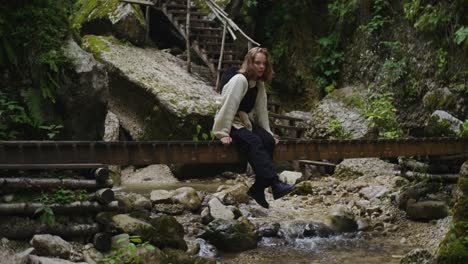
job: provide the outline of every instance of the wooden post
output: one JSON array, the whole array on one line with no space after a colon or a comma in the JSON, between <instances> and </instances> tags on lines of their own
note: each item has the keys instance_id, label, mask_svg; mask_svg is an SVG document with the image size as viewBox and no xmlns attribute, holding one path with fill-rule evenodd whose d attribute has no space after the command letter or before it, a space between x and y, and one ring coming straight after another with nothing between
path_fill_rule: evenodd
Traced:
<instances>
[{"instance_id":1,"label":"wooden post","mask_svg":"<svg viewBox=\"0 0 468 264\"><path fill-rule=\"evenodd\" d=\"M225 21L224 23L222 39L220 54L218 63L218 67L217 78L216 83L217 91L221 91L221 87L218 87L219 85L221 70L222 61L223 57L225 42L226 33L227 27L227 22Z\"/></svg>"},{"instance_id":2,"label":"wooden post","mask_svg":"<svg viewBox=\"0 0 468 264\"><path fill-rule=\"evenodd\" d=\"M190 47L190 11L191 7L190 0L187 0L187 7L186 26L186 41L187 59L187 70L190 74L191 71Z\"/></svg>"},{"instance_id":3,"label":"wooden post","mask_svg":"<svg viewBox=\"0 0 468 264\"><path fill-rule=\"evenodd\" d=\"M150 6L146 6L145 18L146 20L146 28L145 43L148 43L149 39L150 27Z\"/></svg>"}]
</instances>

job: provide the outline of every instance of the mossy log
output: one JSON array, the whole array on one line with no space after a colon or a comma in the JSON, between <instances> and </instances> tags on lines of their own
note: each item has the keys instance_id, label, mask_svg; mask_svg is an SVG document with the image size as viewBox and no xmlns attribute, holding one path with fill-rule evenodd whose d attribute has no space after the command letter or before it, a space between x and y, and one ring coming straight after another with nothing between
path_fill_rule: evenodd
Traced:
<instances>
[{"instance_id":1,"label":"mossy log","mask_svg":"<svg viewBox=\"0 0 468 264\"><path fill-rule=\"evenodd\" d=\"M60 187L68 189L78 189L95 190L103 188L110 188L113 184L111 180L108 180L103 182L99 182L96 180L72 179L63 179L41 178L0 178L0 186L2 189L6 189L10 190L15 189L48 189L56 188Z\"/></svg>"},{"instance_id":2,"label":"mossy log","mask_svg":"<svg viewBox=\"0 0 468 264\"><path fill-rule=\"evenodd\" d=\"M95 233L99 232L100 228L97 223L89 224L56 224L52 226L49 226L45 224L42 224L38 222L32 222L27 225L14 225L0 224L0 237L5 237L9 239L27 239L32 237L37 234L50 234L59 236L66 239L79 237L83 238L90 237Z\"/></svg>"},{"instance_id":3,"label":"mossy log","mask_svg":"<svg viewBox=\"0 0 468 264\"><path fill-rule=\"evenodd\" d=\"M105 183L109 178L109 173L110 173L108 168L100 167L101 168L93 169L92 171L92 175L98 183Z\"/></svg>"},{"instance_id":4,"label":"mossy log","mask_svg":"<svg viewBox=\"0 0 468 264\"><path fill-rule=\"evenodd\" d=\"M434 182L435 181L449 183L457 183L459 176L458 174L436 174L422 173L410 171L406 171L403 176L411 180L425 180Z\"/></svg>"},{"instance_id":5,"label":"mossy log","mask_svg":"<svg viewBox=\"0 0 468 264\"><path fill-rule=\"evenodd\" d=\"M92 202L87 201L83 202L74 202L67 204L48 204L50 205L39 203L0 203L0 215L6 216L7 215L22 215L31 216L35 215L36 210L41 208L48 207L52 209L55 214L72 214L78 215L87 214L91 214L104 211L115 211L118 209L118 205L117 201L112 202L107 205L101 205L97 202Z\"/></svg>"}]
</instances>

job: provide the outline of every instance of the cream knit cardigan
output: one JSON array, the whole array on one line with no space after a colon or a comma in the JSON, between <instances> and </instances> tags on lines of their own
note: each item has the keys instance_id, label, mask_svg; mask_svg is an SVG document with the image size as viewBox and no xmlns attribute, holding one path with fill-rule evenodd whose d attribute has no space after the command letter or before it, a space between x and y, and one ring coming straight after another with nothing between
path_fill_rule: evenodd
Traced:
<instances>
[{"instance_id":1,"label":"cream knit cardigan","mask_svg":"<svg viewBox=\"0 0 468 264\"><path fill-rule=\"evenodd\" d=\"M235 74L223 88L221 106L215 117L213 128L212 130L215 136L219 139L230 135L231 127L240 128L244 127L251 130L251 125L249 119L255 124L260 127L264 128L268 132L273 135L270 128L269 123L267 107L267 98L265 86L263 81L248 81L246 77L242 74ZM257 85L258 91L254 107L249 114L249 118L250 119L245 118L246 113L240 111L238 112L239 105L249 88L253 88Z\"/></svg>"}]
</instances>

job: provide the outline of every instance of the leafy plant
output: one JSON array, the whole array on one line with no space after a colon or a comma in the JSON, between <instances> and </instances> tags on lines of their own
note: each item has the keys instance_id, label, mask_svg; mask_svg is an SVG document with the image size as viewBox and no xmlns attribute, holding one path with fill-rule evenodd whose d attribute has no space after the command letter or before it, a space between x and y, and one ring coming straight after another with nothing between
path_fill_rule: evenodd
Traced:
<instances>
[{"instance_id":1,"label":"leafy plant","mask_svg":"<svg viewBox=\"0 0 468 264\"><path fill-rule=\"evenodd\" d=\"M23 126L28 126L32 124L31 120L26 113L25 109L16 101L10 100L7 97L4 93L0 92L0 139L7 140L11 140L16 139L17 135L19 134L18 130Z\"/></svg>"},{"instance_id":2,"label":"leafy plant","mask_svg":"<svg viewBox=\"0 0 468 264\"><path fill-rule=\"evenodd\" d=\"M345 131L342 126L338 119L337 119L333 118L335 119L330 119L328 125L332 132L333 136L339 139L345 139L350 137L350 133Z\"/></svg>"},{"instance_id":3,"label":"leafy plant","mask_svg":"<svg viewBox=\"0 0 468 264\"><path fill-rule=\"evenodd\" d=\"M35 210L34 214L40 214L40 221L42 224L46 224L49 226L54 226L55 224L55 216L53 210L48 206L45 205Z\"/></svg>"},{"instance_id":4,"label":"leafy plant","mask_svg":"<svg viewBox=\"0 0 468 264\"><path fill-rule=\"evenodd\" d=\"M387 13L387 9L388 9L390 5L388 1L384 0L374 0L373 3L373 14L371 19L368 24L360 26L359 29L366 32L371 33L376 32L380 30L384 27L386 23L388 23L390 19Z\"/></svg>"},{"instance_id":5,"label":"leafy plant","mask_svg":"<svg viewBox=\"0 0 468 264\"><path fill-rule=\"evenodd\" d=\"M455 32L455 35L454 40L457 45L464 43L465 46L468 46L468 27L462 26Z\"/></svg>"},{"instance_id":6,"label":"leafy plant","mask_svg":"<svg viewBox=\"0 0 468 264\"><path fill-rule=\"evenodd\" d=\"M111 254L107 257L100 259L99 262L107 263L112 264L140 264L140 258L138 252L138 248L145 248L149 250L155 250L156 248L148 242L143 242L140 236L130 236L130 242L123 247L113 249ZM122 238L117 241L117 244L122 244L126 242L126 238Z\"/></svg>"},{"instance_id":7,"label":"leafy plant","mask_svg":"<svg viewBox=\"0 0 468 264\"><path fill-rule=\"evenodd\" d=\"M77 200L82 201L83 201L87 200L89 196L88 195L85 190L79 190L75 191L67 189L62 188L60 187L53 192L51 193L42 193L41 197L39 199L40 202L46 204L51 204L55 203L64 204L70 203Z\"/></svg>"},{"instance_id":8,"label":"leafy plant","mask_svg":"<svg viewBox=\"0 0 468 264\"><path fill-rule=\"evenodd\" d=\"M460 126L460 130L458 134L458 137L463 138L468 138L468 120L464 120L466 121L461 125Z\"/></svg>"},{"instance_id":9,"label":"leafy plant","mask_svg":"<svg viewBox=\"0 0 468 264\"><path fill-rule=\"evenodd\" d=\"M387 138L395 138L401 136L402 132L400 128L396 119L396 108L392 105L393 97L393 93L374 93L369 97L369 101L366 108L364 112L364 116L370 121L372 127L378 130L380 137Z\"/></svg>"},{"instance_id":10,"label":"leafy plant","mask_svg":"<svg viewBox=\"0 0 468 264\"><path fill-rule=\"evenodd\" d=\"M39 128L45 131L48 137L48 139L52 140L53 139L59 134L61 129L63 129L63 127L62 125L50 124L52 125L44 126L39 126Z\"/></svg>"},{"instance_id":11,"label":"leafy plant","mask_svg":"<svg viewBox=\"0 0 468 264\"><path fill-rule=\"evenodd\" d=\"M212 141L213 139L214 141L215 136L213 132L210 131L209 135L206 133L202 132L202 126L198 124L195 127L195 132L192 138L192 141L197 142L201 140L207 141L210 137Z\"/></svg>"}]
</instances>

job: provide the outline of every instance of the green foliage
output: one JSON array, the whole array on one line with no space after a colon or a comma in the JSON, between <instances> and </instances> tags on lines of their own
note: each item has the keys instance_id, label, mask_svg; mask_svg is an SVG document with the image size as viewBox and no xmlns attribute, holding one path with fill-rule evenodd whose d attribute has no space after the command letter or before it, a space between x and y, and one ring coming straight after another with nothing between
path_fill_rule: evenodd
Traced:
<instances>
[{"instance_id":1,"label":"green foliage","mask_svg":"<svg viewBox=\"0 0 468 264\"><path fill-rule=\"evenodd\" d=\"M464 46L465 44L465 47L468 47L468 27L462 26L460 26L458 30L455 33L454 40L457 45L461 45L463 43Z\"/></svg>"},{"instance_id":2,"label":"green foliage","mask_svg":"<svg viewBox=\"0 0 468 264\"><path fill-rule=\"evenodd\" d=\"M396 138L401 136L402 132L400 128L396 119L396 108L392 105L393 97L393 93L373 93L369 98L369 100L366 105L366 109L364 111L364 116L371 122L371 127L377 129L379 133L379 137L388 138Z\"/></svg>"},{"instance_id":3,"label":"green foliage","mask_svg":"<svg viewBox=\"0 0 468 264\"><path fill-rule=\"evenodd\" d=\"M457 136L463 138L468 138L468 120L464 120L466 121L460 126L460 130Z\"/></svg>"},{"instance_id":4,"label":"green foliage","mask_svg":"<svg viewBox=\"0 0 468 264\"><path fill-rule=\"evenodd\" d=\"M60 77L63 73L63 69L67 62L61 50L62 45L69 32L68 18L72 1L67 0L44 0L40 1L8 1L0 6L0 68L6 72L3 84L3 99L9 98L6 100L17 107L9 110L13 117L1 117L0 138L7 139L29 138L37 132L42 125L49 126L46 122L44 108L54 103L56 91L59 86ZM2 104L2 111L5 104L5 100ZM22 83L28 83L22 87Z\"/></svg>"},{"instance_id":5,"label":"green foliage","mask_svg":"<svg viewBox=\"0 0 468 264\"><path fill-rule=\"evenodd\" d=\"M113 249L111 254L107 257L100 259L99 262L111 264L140 264L140 257L138 253L138 248L145 248L149 250L155 250L156 248L148 242L143 242L140 236L130 236L130 242L122 247ZM122 238L117 241L117 243L122 245L127 240L124 238Z\"/></svg>"},{"instance_id":6,"label":"green foliage","mask_svg":"<svg viewBox=\"0 0 468 264\"><path fill-rule=\"evenodd\" d=\"M383 67L384 85L391 87L404 78L407 74L407 59L405 58L398 60L392 57L392 58L388 59L384 62Z\"/></svg>"},{"instance_id":7,"label":"green foliage","mask_svg":"<svg viewBox=\"0 0 468 264\"><path fill-rule=\"evenodd\" d=\"M315 78L317 87L322 91L329 93L333 91L336 88L337 84L336 80L338 79L341 65L344 60L344 53L338 48L339 36L332 33L331 35L319 39L318 43L321 49L321 53L313 58L312 67L317 76Z\"/></svg>"},{"instance_id":8,"label":"green foliage","mask_svg":"<svg viewBox=\"0 0 468 264\"><path fill-rule=\"evenodd\" d=\"M374 0L372 10L373 10L372 15L372 17L368 24L360 26L359 29L365 32L372 33L379 31L384 28L385 25L390 21L390 17L388 16L390 4L389 1L385 0Z\"/></svg>"},{"instance_id":9,"label":"green foliage","mask_svg":"<svg viewBox=\"0 0 468 264\"><path fill-rule=\"evenodd\" d=\"M346 139L350 137L350 133L345 131L342 126L338 119L330 119L328 125L332 132L333 136L334 137L338 139Z\"/></svg>"},{"instance_id":10,"label":"green foliage","mask_svg":"<svg viewBox=\"0 0 468 264\"><path fill-rule=\"evenodd\" d=\"M40 202L44 204L52 204L56 203L61 204L67 204L76 201L86 201L89 197L85 190L80 190L74 191L67 189L59 188L54 191L55 192L49 193L42 193L41 197L39 199Z\"/></svg>"},{"instance_id":11,"label":"green foliage","mask_svg":"<svg viewBox=\"0 0 468 264\"><path fill-rule=\"evenodd\" d=\"M23 107L19 105L18 101L9 100L5 94L0 91L0 140L12 140L17 138L19 128L25 125L31 125L32 121L31 120L26 113Z\"/></svg>"},{"instance_id":12,"label":"green foliage","mask_svg":"<svg viewBox=\"0 0 468 264\"><path fill-rule=\"evenodd\" d=\"M202 132L202 126L198 124L195 127L195 133L193 134L192 141L197 142L201 140L207 141L210 137L211 140L214 140L215 136L213 132L211 131L208 133L210 134Z\"/></svg>"},{"instance_id":13,"label":"green foliage","mask_svg":"<svg viewBox=\"0 0 468 264\"><path fill-rule=\"evenodd\" d=\"M441 48L436 51L436 56L437 72L439 75L444 73L446 69L447 65L447 56L448 52Z\"/></svg>"},{"instance_id":14,"label":"green foliage","mask_svg":"<svg viewBox=\"0 0 468 264\"><path fill-rule=\"evenodd\" d=\"M49 226L54 226L55 224L55 216L53 211L49 206L45 206L45 205L35 210L34 214L35 212L36 216L38 214L40 214L40 218L39 219L42 224L46 224Z\"/></svg>"},{"instance_id":15,"label":"green foliage","mask_svg":"<svg viewBox=\"0 0 468 264\"><path fill-rule=\"evenodd\" d=\"M52 125L44 126L39 126L40 129L44 130L48 137L48 139L52 140L53 139L59 134L61 129L63 129L63 127L62 125L50 124Z\"/></svg>"}]
</instances>

